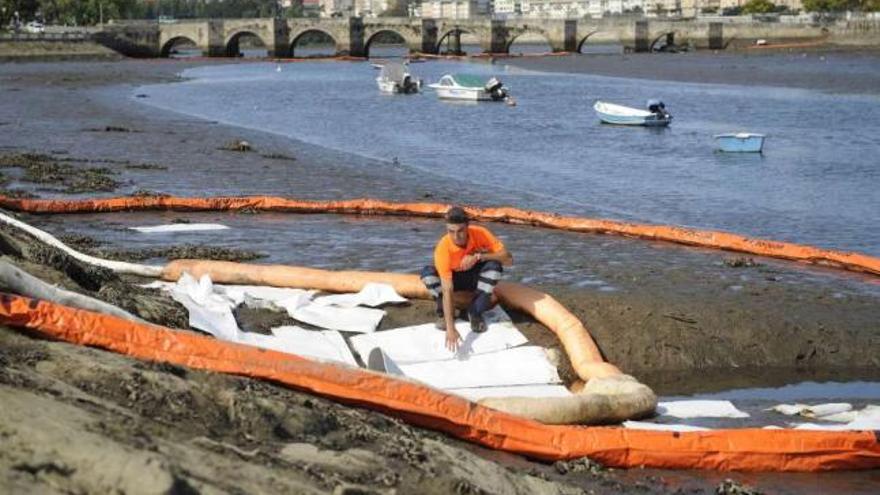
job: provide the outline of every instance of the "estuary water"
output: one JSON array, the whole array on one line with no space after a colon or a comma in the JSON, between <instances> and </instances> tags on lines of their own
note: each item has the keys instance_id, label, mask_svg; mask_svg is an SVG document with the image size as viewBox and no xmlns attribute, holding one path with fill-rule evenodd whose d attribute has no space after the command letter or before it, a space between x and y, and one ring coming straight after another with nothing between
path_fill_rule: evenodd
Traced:
<instances>
[{"instance_id":1,"label":"estuary water","mask_svg":"<svg viewBox=\"0 0 880 495\"><path fill-rule=\"evenodd\" d=\"M137 93L149 95L139 101L184 114L278 134L322 147L397 164L424 180L462 181L485 189L484 204L506 204L563 213L722 230L749 235L880 255L880 144L876 130L880 125L879 96L829 94L811 90L641 80L588 75L528 72L504 64L435 61L411 65L412 72L429 84L449 72L501 77L519 103L514 107L495 103L465 104L438 100L430 88L420 95L394 96L379 94L374 79L379 73L367 62L244 63L186 69L183 82L138 88ZM661 98L675 119L667 129L625 128L600 124L591 107L598 99L642 108L648 98ZM764 154L724 154L716 151L712 134L743 131L768 134ZM197 194L197 185L181 183L168 188L169 193ZM230 181L228 194L236 194L234 181Z\"/></svg>"}]
</instances>

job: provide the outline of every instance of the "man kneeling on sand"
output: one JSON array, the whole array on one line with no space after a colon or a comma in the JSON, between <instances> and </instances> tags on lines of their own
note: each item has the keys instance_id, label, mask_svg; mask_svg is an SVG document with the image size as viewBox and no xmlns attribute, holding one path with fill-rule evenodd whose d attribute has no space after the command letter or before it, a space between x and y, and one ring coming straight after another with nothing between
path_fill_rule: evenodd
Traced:
<instances>
[{"instance_id":1,"label":"man kneeling on sand","mask_svg":"<svg viewBox=\"0 0 880 495\"><path fill-rule=\"evenodd\" d=\"M434 253L434 265L425 267L421 273L421 279L436 302L437 328L446 332L446 347L453 351L457 351L461 338L454 325L454 296L465 301L472 332L484 332L487 325L482 315L498 302L493 293L502 273L502 266L512 264L512 257L503 244L486 228L470 224L468 216L462 208L456 206L449 209L445 216L447 233L438 241Z\"/></svg>"}]
</instances>

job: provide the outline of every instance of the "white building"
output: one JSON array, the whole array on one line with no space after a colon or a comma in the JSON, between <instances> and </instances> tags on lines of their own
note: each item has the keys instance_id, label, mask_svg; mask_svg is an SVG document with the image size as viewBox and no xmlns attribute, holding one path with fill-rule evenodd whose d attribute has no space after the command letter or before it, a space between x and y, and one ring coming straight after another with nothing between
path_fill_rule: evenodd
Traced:
<instances>
[{"instance_id":1,"label":"white building","mask_svg":"<svg viewBox=\"0 0 880 495\"><path fill-rule=\"evenodd\" d=\"M431 0L429 1L423 1L421 5L421 16L424 18L431 18L436 19L440 18L453 19L468 19L480 16L485 16L490 14L490 7L489 0Z\"/></svg>"},{"instance_id":2,"label":"white building","mask_svg":"<svg viewBox=\"0 0 880 495\"><path fill-rule=\"evenodd\" d=\"M354 0L354 15L364 17L375 17L387 10L389 7L389 0Z\"/></svg>"},{"instance_id":3,"label":"white building","mask_svg":"<svg viewBox=\"0 0 880 495\"><path fill-rule=\"evenodd\" d=\"M535 18L561 18L574 19L588 16L594 18L598 18L609 15L618 15L633 12L640 8L644 13L647 0L519 0L521 4L521 10L524 17ZM496 0L496 13L498 12L499 0Z\"/></svg>"},{"instance_id":4,"label":"white building","mask_svg":"<svg viewBox=\"0 0 880 495\"><path fill-rule=\"evenodd\" d=\"M494 6L493 13L498 16L503 17L510 17L520 15L522 14L522 0L494 0Z\"/></svg>"},{"instance_id":5,"label":"white building","mask_svg":"<svg viewBox=\"0 0 880 495\"><path fill-rule=\"evenodd\" d=\"M354 0L319 0L319 9L321 17L345 17L353 15L355 7Z\"/></svg>"}]
</instances>

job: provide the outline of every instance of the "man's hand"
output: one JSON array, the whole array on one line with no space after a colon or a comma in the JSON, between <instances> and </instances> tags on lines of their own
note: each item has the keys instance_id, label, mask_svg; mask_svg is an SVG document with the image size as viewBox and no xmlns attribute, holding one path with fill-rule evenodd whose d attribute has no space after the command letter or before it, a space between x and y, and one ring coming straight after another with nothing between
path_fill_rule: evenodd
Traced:
<instances>
[{"instance_id":1,"label":"man's hand","mask_svg":"<svg viewBox=\"0 0 880 495\"><path fill-rule=\"evenodd\" d=\"M446 332L446 347L452 352L457 352L458 348L461 341L460 335L454 326L449 327L448 325Z\"/></svg>"},{"instance_id":2,"label":"man's hand","mask_svg":"<svg viewBox=\"0 0 880 495\"><path fill-rule=\"evenodd\" d=\"M479 253L475 253L473 254L465 255L462 259L459 267L460 271L466 271L471 269L480 259Z\"/></svg>"}]
</instances>

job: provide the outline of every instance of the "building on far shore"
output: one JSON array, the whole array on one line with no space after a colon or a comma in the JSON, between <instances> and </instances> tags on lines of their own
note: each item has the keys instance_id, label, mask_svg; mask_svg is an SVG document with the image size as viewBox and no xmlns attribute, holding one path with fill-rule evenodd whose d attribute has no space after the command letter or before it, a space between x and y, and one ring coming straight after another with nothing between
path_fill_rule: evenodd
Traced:
<instances>
[{"instance_id":1,"label":"building on far shore","mask_svg":"<svg viewBox=\"0 0 880 495\"><path fill-rule=\"evenodd\" d=\"M492 13L490 2L489 0L430 0L421 2L421 17L426 18L467 19L486 16Z\"/></svg>"},{"instance_id":2,"label":"building on far shore","mask_svg":"<svg viewBox=\"0 0 880 495\"><path fill-rule=\"evenodd\" d=\"M574 19L584 17L600 18L606 16L645 12L648 0L508 0L502 4L502 0L495 0L495 15L502 14L506 16L519 15L528 18L559 18Z\"/></svg>"}]
</instances>

